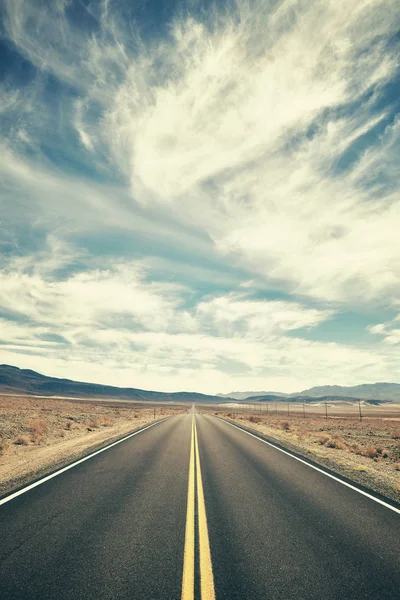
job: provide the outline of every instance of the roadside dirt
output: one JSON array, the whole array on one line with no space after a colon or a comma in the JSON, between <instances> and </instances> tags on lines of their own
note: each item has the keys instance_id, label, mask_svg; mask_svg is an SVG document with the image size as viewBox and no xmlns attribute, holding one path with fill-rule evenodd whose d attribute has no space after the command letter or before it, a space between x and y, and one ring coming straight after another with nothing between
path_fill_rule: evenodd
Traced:
<instances>
[{"instance_id":1,"label":"roadside dirt","mask_svg":"<svg viewBox=\"0 0 400 600\"><path fill-rule=\"evenodd\" d=\"M154 421L154 407L114 402L81 402L47 398L41 399L25 397L0 396L0 497L85 455L121 437ZM158 406L155 409L155 419L160 419L183 411L183 409Z\"/></svg>"},{"instance_id":2,"label":"roadside dirt","mask_svg":"<svg viewBox=\"0 0 400 600\"><path fill-rule=\"evenodd\" d=\"M288 419L271 416L264 416L219 412L220 416L240 425L253 429L272 441L276 441L283 446L364 486L390 499L400 502L400 419L365 419L361 422L356 420L334 418L328 419L317 417L306 419L295 417Z\"/></svg>"}]
</instances>

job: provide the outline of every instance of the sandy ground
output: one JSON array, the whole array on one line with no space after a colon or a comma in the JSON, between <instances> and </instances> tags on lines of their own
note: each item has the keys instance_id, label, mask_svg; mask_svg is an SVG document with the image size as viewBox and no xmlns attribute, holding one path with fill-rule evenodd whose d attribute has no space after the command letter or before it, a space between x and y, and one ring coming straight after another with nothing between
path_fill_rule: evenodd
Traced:
<instances>
[{"instance_id":1,"label":"sandy ground","mask_svg":"<svg viewBox=\"0 0 400 600\"><path fill-rule=\"evenodd\" d=\"M161 419L180 412L185 409L162 406L150 407L139 405L111 402L81 402L49 398L43 399L24 397L0 396L0 497L16 489L105 445L109 442L153 422L155 408L155 419Z\"/></svg>"},{"instance_id":2,"label":"sandy ground","mask_svg":"<svg viewBox=\"0 0 400 600\"><path fill-rule=\"evenodd\" d=\"M220 416L259 432L272 441L276 441L282 445L364 486L400 503L400 406L397 412L392 407L389 418L364 418L361 423L358 419L332 418L325 418L317 416L303 418L298 416L292 416L288 418L283 415L252 413L230 413L226 411L218 411Z\"/></svg>"}]
</instances>

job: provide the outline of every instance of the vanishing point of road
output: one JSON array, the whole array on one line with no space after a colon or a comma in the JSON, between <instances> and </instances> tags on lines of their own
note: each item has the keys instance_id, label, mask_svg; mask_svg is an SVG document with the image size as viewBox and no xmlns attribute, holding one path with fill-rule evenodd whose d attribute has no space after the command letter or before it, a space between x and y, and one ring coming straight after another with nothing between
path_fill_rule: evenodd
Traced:
<instances>
[{"instance_id":1,"label":"vanishing point of road","mask_svg":"<svg viewBox=\"0 0 400 600\"><path fill-rule=\"evenodd\" d=\"M215 416L192 413L169 418L153 425L21 494L0 502L0 596L2 600L132 600L338 600L396 600L400 594L400 511L350 487Z\"/></svg>"}]
</instances>

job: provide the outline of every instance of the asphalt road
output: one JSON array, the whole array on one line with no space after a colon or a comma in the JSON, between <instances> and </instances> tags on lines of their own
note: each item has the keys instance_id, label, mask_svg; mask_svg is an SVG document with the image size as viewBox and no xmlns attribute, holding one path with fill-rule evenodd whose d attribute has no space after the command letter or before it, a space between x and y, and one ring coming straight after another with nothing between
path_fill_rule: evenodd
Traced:
<instances>
[{"instance_id":1,"label":"asphalt road","mask_svg":"<svg viewBox=\"0 0 400 600\"><path fill-rule=\"evenodd\" d=\"M127 599L154 600L190 598L193 591L196 600L288 600L292 599L317 600L398 600L400 588L400 515L212 416L196 415L194 426L192 414L166 420L92 458L0 506L0 600ZM183 578L187 587L182 591Z\"/></svg>"}]
</instances>

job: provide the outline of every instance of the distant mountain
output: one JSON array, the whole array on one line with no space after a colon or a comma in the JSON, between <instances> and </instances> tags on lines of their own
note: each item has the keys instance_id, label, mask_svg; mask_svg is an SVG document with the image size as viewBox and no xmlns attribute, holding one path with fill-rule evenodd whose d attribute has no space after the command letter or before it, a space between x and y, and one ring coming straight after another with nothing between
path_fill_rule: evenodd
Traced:
<instances>
[{"instance_id":1,"label":"distant mountain","mask_svg":"<svg viewBox=\"0 0 400 600\"><path fill-rule=\"evenodd\" d=\"M311 396L305 395L287 396L285 397L273 395L268 395L264 396L260 396L250 397L242 401L243 403L268 402L312 403L337 401L346 402L356 402L360 399L367 402L375 404L387 403L391 403L392 399L371 399L373 398L363 399L358 397L350 396L329 395L321 396Z\"/></svg>"},{"instance_id":2,"label":"distant mountain","mask_svg":"<svg viewBox=\"0 0 400 600\"><path fill-rule=\"evenodd\" d=\"M279 397L285 397L289 394L278 392L267 392L263 391L257 392L249 392L232 392L228 394L217 394L218 397L223 398L229 398L239 400L244 400L251 397L258 397L267 396L271 395Z\"/></svg>"},{"instance_id":3,"label":"distant mountain","mask_svg":"<svg viewBox=\"0 0 400 600\"><path fill-rule=\"evenodd\" d=\"M343 399L345 397L349 398L396 401L400 402L400 384L392 383L376 383L372 384L363 384L349 387L333 385L323 386L318 386L308 389L296 394L290 394L290 397L296 396L303 397L303 396L312 397L332 396Z\"/></svg>"},{"instance_id":4,"label":"distant mountain","mask_svg":"<svg viewBox=\"0 0 400 600\"><path fill-rule=\"evenodd\" d=\"M334 385L318 386L296 393L286 394L279 392L232 392L229 394L217 394L222 398L232 398L238 401L259 402L263 401L267 402L288 401L294 402L335 400L350 401L355 401L359 399L366 400L393 402L391 401L400 402L400 384L392 383L377 383L373 384L365 384L347 387Z\"/></svg>"},{"instance_id":5,"label":"distant mountain","mask_svg":"<svg viewBox=\"0 0 400 600\"><path fill-rule=\"evenodd\" d=\"M228 394L208 395L195 392L177 392L169 393L131 388L123 388L99 384L88 383L51 377L32 371L8 365L0 365L0 393L37 395L97 398L117 398L141 401L166 402L186 402L213 403L228 402L233 400L240 401L258 402L262 401L269 402L287 401L294 402L310 402L330 400L355 401L359 399L383 402L400 401L400 384L392 383L386 383L364 384L350 387L333 385L313 387L298 393L286 394L279 392L232 392Z\"/></svg>"},{"instance_id":6,"label":"distant mountain","mask_svg":"<svg viewBox=\"0 0 400 600\"><path fill-rule=\"evenodd\" d=\"M0 393L7 394L22 394L46 396L57 396L99 398L116 398L141 401L166 402L186 402L213 403L222 402L220 397L202 394L195 392L182 392L168 393L130 388L121 388L112 386L74 381L67 379L62 379L46 376L31 370L22 369L8 365L0 365Z\"/></svg>"}]
</instances>

